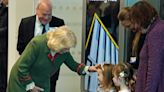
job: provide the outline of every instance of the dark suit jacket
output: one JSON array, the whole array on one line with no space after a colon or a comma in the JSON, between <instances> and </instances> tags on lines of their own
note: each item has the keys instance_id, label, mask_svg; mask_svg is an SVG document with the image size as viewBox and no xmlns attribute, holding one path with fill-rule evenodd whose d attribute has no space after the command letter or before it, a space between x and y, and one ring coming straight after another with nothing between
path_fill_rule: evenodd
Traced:
<instances>
[{"instance_id":1,"label":"dark suit jacket","mask_svg":"<svg viewBox=\"0 0 164 92\"><path fill-rule=\"evenodd\" d=\"M26 46L34 36L35 24L36 19L36 15L32 16L25 18L22 19L19 27L18 40L17 47L17 51L19 52L20 56L24 50ZM56 17L52 16L52 19L49 24L50 27L58 27L64 25L64 20L61 19ZM58 79L59 71L51 77L51 82L54 81L56 81Z\"/></svg>"},{"instance_id":2,"label":"dark suit jacket","mask_svg":"<svg viewBox=\"0 0 164 92\"><path fill-rule=\"evenodd\" d=\"M24 50L26 46L29 42L34 36L35 24L36 18L35 14L34 16L32 16L25 18L22 19L19 27L18 40L17 47L17 51L20 53L18 54L22 54L22 53ZM56 17L52 16L52 19L49 24L51 28L52 27L58 27L64 25L64 20L60 19Z\"/></svg>"},{"instance_id":3,"label":"dark suit jacket","mask_svg":"<svg viewBox=\"0 0 164 92\"><path fill-rule=\"evenodd\" d=\"M3 52L7 53L8 45L8 7L6 7L2 4L0 4L0 52L3 53L1 52L5 53Z\"/></svg>"},{"instance_id":4,"label":"dark suit jacket","mask_svg":"<svg viewBox=\"0 0 164 92\"><path fill-rule=\"evenodd\" d=\"M7 61L8 57L8 7L7 7L2 3L0 3L0 92L6 92L5 89L6 91L7 83L7 69L8 59Z\"/></svg>"}]
</instances>

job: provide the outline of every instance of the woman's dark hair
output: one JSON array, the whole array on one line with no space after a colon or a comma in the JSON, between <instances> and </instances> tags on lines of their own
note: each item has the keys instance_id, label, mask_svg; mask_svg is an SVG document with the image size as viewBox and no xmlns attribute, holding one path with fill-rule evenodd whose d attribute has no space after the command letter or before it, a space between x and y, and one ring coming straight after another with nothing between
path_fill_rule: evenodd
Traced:
<instances>
[{"instance_id":1,"label":"woman's dark hair","mask_svg":"<svg viewBox=\"0 0 164 92\"><path fill-rule=\"evenodd\" d=\"M155 8L146 1L140 1L136 3L131 7L130 18L131 16L131 21L135 23L140 24L138 25L144 28L147 28L151 22L153 18L157 16L158 14Z\"/></svg>"}]
</instances>

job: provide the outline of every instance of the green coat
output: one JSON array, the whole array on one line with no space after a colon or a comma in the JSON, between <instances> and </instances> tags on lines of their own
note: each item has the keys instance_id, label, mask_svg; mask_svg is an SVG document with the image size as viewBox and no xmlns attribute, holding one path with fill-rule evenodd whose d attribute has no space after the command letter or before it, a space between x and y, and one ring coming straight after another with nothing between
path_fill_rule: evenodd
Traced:
<instances>
[{"instance_id":1,"label":"green coat","mask_svg":"<svg viewBox=\"0 0 164 92\"><path fill-rule=\"evenodd\" d=\"M84 68L84 65L82 65L83 66L79 68L81 65L76 62L74 60L70 53L71 52L68 52L58 55L58 57L53 60L55 61L51 61L48 57L49 52L50 54L50 50L47 45L47 38L45 33L44 35L38 36L32 39L25 49L24 51L13 67L11 71L8 85L7 90L7 92L26 92L26 85L32 82L32 80L35 84L35 85L40 87L44 89L44 92L49 92L50 88L50 78L60 67L64 62L72 71L76 71L77 73L77 69L79 70L78 73L81 74Z\"/></svg>"}]
</instances>

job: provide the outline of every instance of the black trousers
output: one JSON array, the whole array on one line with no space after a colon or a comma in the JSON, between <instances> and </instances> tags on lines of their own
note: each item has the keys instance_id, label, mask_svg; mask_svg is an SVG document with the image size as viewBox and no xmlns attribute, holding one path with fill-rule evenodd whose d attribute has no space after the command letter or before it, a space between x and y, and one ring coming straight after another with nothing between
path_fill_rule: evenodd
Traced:
<instances>
[{"instance_id":1,"label":"black trousers","mask_svg":"<svg viewBox=\"0 0 164 92\"><path fill-rule=\"evenodd\" d=\"M56 92L56 84L59 76L60 68L55 74L51 76L51 83L50 81L51 85L50 83L51 88L50 86L50 92Z\"/></svg>"},{"instance_id":2,"label":"black trousers","mask_svg":"<svg viewBox=\"0 0 164 92\"><path fill-rule=\"evenodd\" d=\"M7 60L7 55L8 57L7 52L0 52L0 92L6 92L7 82L7 63L8 65Z\"/></svg>"}]
</instances>

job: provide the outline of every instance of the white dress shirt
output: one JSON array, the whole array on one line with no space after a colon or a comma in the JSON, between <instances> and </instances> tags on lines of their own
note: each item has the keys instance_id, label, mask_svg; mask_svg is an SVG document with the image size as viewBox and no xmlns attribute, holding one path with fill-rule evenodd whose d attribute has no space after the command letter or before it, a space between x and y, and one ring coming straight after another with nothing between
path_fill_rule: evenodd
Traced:
<instances>
[{"instance_id":1,"label":"white dress shirt","mask_svg":"<svg viewBox=\"0 0 164 92\"><path fill-rule=\"evenodd\" d=\"M42 34L43 27L39 20L38 16L36 16L35 28L34 32L34 36L37 36ZM46 33L49 29L49 23L45 25Z\"/></svg>"}]
</instances>

